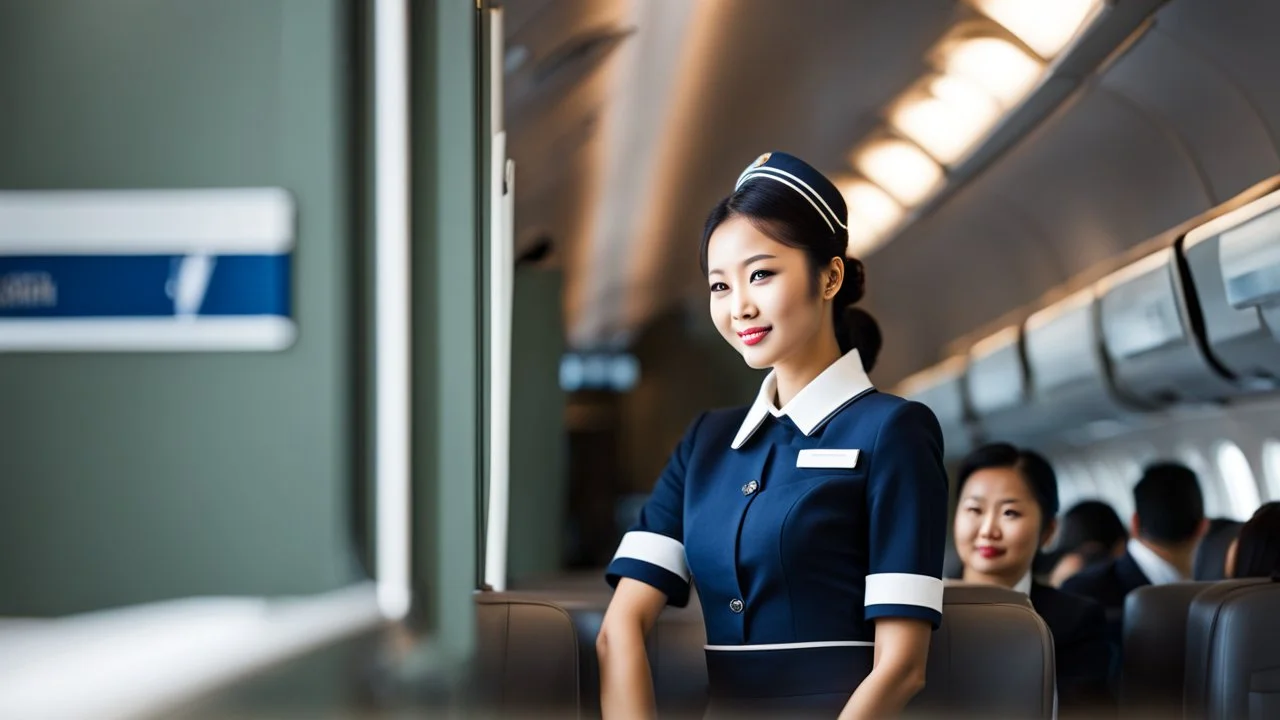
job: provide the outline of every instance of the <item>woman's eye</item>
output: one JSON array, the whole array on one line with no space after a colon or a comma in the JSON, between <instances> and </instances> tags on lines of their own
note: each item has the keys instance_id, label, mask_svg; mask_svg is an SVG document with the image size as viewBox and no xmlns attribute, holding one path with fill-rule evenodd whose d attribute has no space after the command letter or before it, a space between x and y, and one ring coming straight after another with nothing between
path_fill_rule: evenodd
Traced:
<instances>
[{"instance_id":1,"label":"woman's eye","mask_svg":"<svg viewBox=\"0 0 1280 720\"><path fill-rule=\"evenodd\" d=\"M969 507L965 510L970 514L981 514L981 509L976 507Z\"/></svg>"},{"instance_id":2,"label":"woman's eye","mask_svg":"<svg viewBox=\"0 0 1280 720\"><path fill-rule=\"evenodd\" d=\"M774 273L768 270L756 270L751 274L750 279L751 282L754 282L759 279L764 279L769 277L773 275Z\"/></svg>"},{"instance_id":3,"label":"woman's eye","mask_svg":"<svg viewBox=\"0 0 1280 720\"><path fill-rule=\"evenodd\" d=\"M728 289L728 287L725 283L721 282L715 282L710 287L710 291L714 293L715 292L721 292Z\"/></svg>"},{"instance_id":4,"label":"woman's eye","mask_svg":"<svg viewBox=\"0 0 1280 720\"><path fill-rule=\"evenodd\" d=\"M1014 510L1006 510L1004 514L1008 517L1014 518L1021 517L1021 513Z\"/></svg>"}]
</instances>

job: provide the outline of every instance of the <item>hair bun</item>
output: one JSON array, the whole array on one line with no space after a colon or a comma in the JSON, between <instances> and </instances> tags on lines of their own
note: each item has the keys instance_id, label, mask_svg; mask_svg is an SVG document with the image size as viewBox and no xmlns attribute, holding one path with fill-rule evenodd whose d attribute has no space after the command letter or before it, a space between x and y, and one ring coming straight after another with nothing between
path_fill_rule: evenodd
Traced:
<instances>
[{"instance_id":1,"label":"hair bun","mask_svg":"<svg viewBox=\"0 0 1280 720\"><path fill-rule=\"evenodd\" d=\"M849 304L843 311L841 327L843 337L838 338L842 351L847 352L851 349L858 349L864 369L869 373L873 368L882 345L882 336L878 324L869 312Z\"/></svg>"},{"instance_id":2,"label":"hair bun","mask_svg":"<svg viewBox=\"0 0 1280 720\"><path fill-rule=\"evenodd\" d=\"M866 275L864 263L856 258L844 258L845 274L841 295L846 305L852 306L857 303L865 296Z\"/></svg>"}]
</instances>

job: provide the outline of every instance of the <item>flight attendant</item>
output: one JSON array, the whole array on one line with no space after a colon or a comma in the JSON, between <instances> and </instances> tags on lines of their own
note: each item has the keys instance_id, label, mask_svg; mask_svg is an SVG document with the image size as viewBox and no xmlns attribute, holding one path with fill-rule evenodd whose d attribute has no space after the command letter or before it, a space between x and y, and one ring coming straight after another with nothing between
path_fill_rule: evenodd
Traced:
<instances>
[{"instance_id":1,"label":"flight attendant","mask_svg":"<svg viewBox=\"0 0 1280 720\"><path fill-rule=\"evenodd\" d=\"M684 606L695 582L705 623L711 716L769 715L865 718L893 716L923 687L931 631L940 624L943 594L942 573L948 498L939 423L927 407L875 390L867 376L880 348L880 335L873 318L854 305L864 296L863 265L845 256L848 239L846 206L835 186L818 171L791 155L777 152L762 155L740 175L733 193L715 205L705 225L699 254L713 323L751 368L771 368L751 406L704 413L692 423L668 462L635 526L623 537L606 577L616 588L597 639L604 718L652 717L654 698L644 640L665 604Z\"/></svg>"},{"instance_id":2,"label":"flight attendant","mask_svg":"<svg viewBox=\"0 0 1280 720\"><path fill-rule=\"evenodd\" d=\"M1046 621L1054 640L1058 700L1061 716L1090 717L1111 707L1109 679L1113 662L1104 610L1100 604L1032 580L1032 567L1037 551L1052 537L1059 503L1056 476L1048 462L1041 455L1000 442L976 449L963 460L957 473L957 506L953 532L957 551L964 565L964 581L1000 585L1026 593L1037 613Z\"/></svg>"}]
</instances>

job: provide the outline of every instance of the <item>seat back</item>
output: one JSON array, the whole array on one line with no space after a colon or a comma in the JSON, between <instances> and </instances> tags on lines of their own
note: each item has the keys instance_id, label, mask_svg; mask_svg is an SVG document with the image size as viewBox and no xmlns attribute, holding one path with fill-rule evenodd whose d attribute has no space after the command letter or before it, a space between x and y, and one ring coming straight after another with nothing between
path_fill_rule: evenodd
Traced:
<instances>
[{"instance_id":1,"label":"seat back","mask_svg":"<svg viewBox=\"0 0 1280 720\"><path fill-rule=\"evenodd\" d=\"M501 715L511 712L522 716L545 714L557 717L599 718L600 714L599 673L595 644L610 595L599 591L554 590L493 593L477 593L477 653L474 689L485 709ZM658 712L663 717L701 717L707 702L707 674L704 654L705 630L695 596L686 608L666 608L646 640Z\"/></svg>"},{"instance_id":2,"label":"seat back","mask_svg":"<svg viewBox=\"0 0 1280 720\"><path fill-rule=\"evenodd\" d=\"M1136 715L1160 717L1178 717L1182 711L1185 674L1187 614L1195 596L1214 584L1206 582L1181 582L1155 586L1144 586L1129 593L1125 599L1123 628L1120 697L1122 716Z\"/></svg>"},{"instance_id":3,"label":"seat back","mask_svg":"<svg viewBox=\"0 0 1280 720\"><path fill-rule=\"evenodd\" d=\"M1189 610L1187 625L1187 657L1184 702L1185 717L1210 720L1280 718L1280 607L1280 580L1254 578L1216 583L1195 597Z\"/></svg>"},{"instance_id":4,"label":"seat back","mask_svg":"<svg viewBox=\"0 0 1280 720\"><path fill-rule=\"evenodd\" d=\"M910 714L925 717L1020 718L1052 718L1054 713L1055 667L1052 637L1046 624L1034 611L1026 595L1004 588L974 585L948 585L944 590L943 622L933 635L928 659L926 688L910 703Z\"/></svg>"},{"instance_id":5,"label":"seat back","mask_svg":"<svg viewBox=\"0 0 1280 720\"><path fill-rule=\"evenodd\" d=\"M1231 544L1239 535L1243 523L1232 519L1218 518L1211 521L1208 530L1197 546L1193 562L1193 576L1196 580L1207 581L1218 581L1226 579L1225 564L1227 550Z\"/></svg>"},{"instance_id":6,"label":"seat back","mask_svg":"<svg viewBox=\"0 0 1280 720\"><path fill-rule=\"evenodd\" d=\"M580 698L579 687L582 664L579 639L570 613L561 605L539 597L520 594L482 592L476 594L476 652L472 677L472 690L485 709L498 715L521 714L573 717L579 716Z\"/></svg>"},{"instance_id":7,"label":"seat back","mask_svg":"<svg viewBox=\"0 0 1280 720\"><path fill-rule=\"evenodd\" d=\"M999 718L1052 718L1055 674L1052 639L1044 622L1032 609L1026 595L998 587L957 585L945 588L943 622L932 638L925 690L912 702L911 713L929 716ZM477 593L478 641L475 688L488 711L526 715L549 714L561 717L599 718L599 677L595 642L609 597L604 593L544 592ZM666 608L646 642L660 717L701 717L707 702L707 673L704 653L705 631L698 603L694 599L685 609Z\"/></svg>"}]
</instances>

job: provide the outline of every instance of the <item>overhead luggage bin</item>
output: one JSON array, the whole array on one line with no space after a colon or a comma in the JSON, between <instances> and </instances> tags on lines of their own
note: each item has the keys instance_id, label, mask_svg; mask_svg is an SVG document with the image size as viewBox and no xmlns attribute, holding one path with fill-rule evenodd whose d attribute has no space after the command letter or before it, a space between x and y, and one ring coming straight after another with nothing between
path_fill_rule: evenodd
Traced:
<instances>
[{"instance_id":1,"label":"overhead luggage bin","mask_svg":"<svg viewBox=\"0 0 1280 720\"><path fill-rule=\"evenodd\" d=\"M1112 386L1103 352L1096 291L1092 286L1073 294L1031 315L1024 325L1023 341L1030 385L1030 395L1040 430L1068 443L1087 443L1111 436L1135 424L1139 417L1133 403L1123 403Z\"/></svg>"},{"instance_id":2,"label":"overhead luggage bin","mask_svg":"<svg viewBox=\"0 0 1280 720\"><path fill-rule=\"evenodd\" d=\"M944 455L949 458L962 456L973 449L973 437L968 403L965 396L964 376L966 369L966 357L956 356L907 378L900 383L896 393L903 397L924 404L932 410L940 423L944 439Z\"/></svg>"},{"instance_id":3,"label":"overhead luggage bin","mask_svg":"<svg viewBox=\"0 0 1280 720\"><path fill-rule=\"evenodd\" d=\"M1196 336L1178 267L1176 249L1170 245L1107 277L1098 284L1103 347L1111 367L1114 386L1121 395L1154 407L1168 407L1176 404L1221 401L1239 393L1238 388L1209 359Z\"/></svg>"},{"instance_id":4,"label":"overhead luggage bin","mask_svg":"<svg viewBox=\"0 0 1280 720\"><path fill-rule=\"evenodd\" d=\"M1212 355L1236 377L1242 387L1253 390L1268 390L1280 387L1280 277L1280 192L1273 192L1188 232L1182 244L1182 250L1205 322L1205 332Z\"/></svg>"},{"instance_id":5,"label":"overhead luggage bin","mask_svg":"<svg viewBox=\"0 0 1280 720\"><path fill-rule=\"evenodd\" d=\"M1029 400L1029 385L1021 344L1021 327L1014 324L976 343L969 352L969 366L966 375L966 387L976 423L984 441L1026 442L1039 435L1036 418Z\"/></svg>"}]
</instances>

